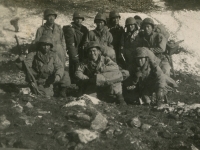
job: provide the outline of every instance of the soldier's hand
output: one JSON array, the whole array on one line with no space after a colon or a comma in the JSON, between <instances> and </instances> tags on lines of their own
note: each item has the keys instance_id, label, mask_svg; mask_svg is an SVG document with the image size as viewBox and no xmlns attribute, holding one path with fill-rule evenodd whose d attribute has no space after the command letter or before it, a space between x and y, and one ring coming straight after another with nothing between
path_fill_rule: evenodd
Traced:
<instances>
[{"instance_id":1,"label":"soldier's hand","mask_svg":"<svg viewBox=\"0 0 200 150\"><path fill-rule=\"evenodd\" d=\"M81 78L84 80L88 80L89 78L89 77L85 75Z\"/></svg>"},{"instance_id":2,"label":"soldier's hand","mask_svg":"<svg viewBox=\"0 0 200 150\"><path fill-rule=\"evenodd\" d=\"M59 82L61 78L60 77L59 75L56 75L55 80L55 82Z\"/></svg>"},{"instance_id":3,"label":"soldier's hand","mask_svg":"<svg viewBox=\"0 0 200 150\"><path fill-rule=\"evenodd\" d=\"M157 92L156 93L157 100L163 100L164 96L164 92L162 88L159 88Z\"/></svg>"}]
</instances>

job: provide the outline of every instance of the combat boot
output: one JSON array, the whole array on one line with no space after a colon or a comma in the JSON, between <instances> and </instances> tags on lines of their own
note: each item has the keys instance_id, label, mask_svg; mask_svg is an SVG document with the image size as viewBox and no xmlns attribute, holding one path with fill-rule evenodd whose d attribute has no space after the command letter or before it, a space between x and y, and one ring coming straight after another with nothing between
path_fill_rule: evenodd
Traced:
<instances>
[{"instance_id":1,"label":"combat boot","mask_svg":"<svg viewBox=\"0 0 200 150\"><path fill-rule=\"evenodd\" d=\"M60 95L58 96L65 98L66 98L66 87L61 87L60 90Z\"/></svg>"}]
</instances>

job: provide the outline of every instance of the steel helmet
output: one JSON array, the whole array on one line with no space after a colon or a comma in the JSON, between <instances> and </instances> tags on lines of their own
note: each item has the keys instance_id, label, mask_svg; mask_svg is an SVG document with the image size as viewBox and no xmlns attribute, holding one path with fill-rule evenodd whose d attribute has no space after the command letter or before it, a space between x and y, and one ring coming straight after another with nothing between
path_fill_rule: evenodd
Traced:
<instances>
[{"instance_id":1,"label":"steel helmet","mask_svg":"<svg viewBox=\"0 0 200 150\"><path fill-rule=\"evenodd\" d=\"M55 19L57 16L57 15L54 10L50 9L46 9L44 12L44 20L46 20L46 18L50 15L55 15Z\"/></svg>"},{"instance_id":2,"label":"steel helmet","mask_svg":"<svg viewBox=\"0 0 200 150\"><path fill-rule=\"evenodd\" d=\"M88 50L95 47L101 51L101 47L99 43L100 42L94 41L90 41L87 46L87 50L90 51Z\"/></svg>"},{"instance_id":3,"label":"steel helmet","mask_svg":"<svg viewBox=\"0 0 200 150\"><path fill-rule=\"evenodd\" d=\"M47 36L42 36L39 40L39 45L41 43L45 43L50 45L52 49L53 45L53 42L51 37Z\"/></svg>"},{"instance_id":4,"label":"steel helmet","mask_svg":"<svg viewBox=\"0 0 200 150\"><path fill-rule=\"evenodd\" d=\"M120 14L116 11L114 10L115 11L111 11L109 14L109 18L111 19L112 18L116 18L117 17L121 18Z\"/></svg>"},{"instance_id":5,"label":"steel helmet","mask_svg":"<svg viewBox=\"0 0 200 150\"><path fill-rule=\"evenodd\" d=\"M83 14L77 11L75 11L73 15L73 20L76 18L80 18L80 19L84 20L84 18Z\"/></svg>"},{"instance_id":6,"label":"steel helmet","mask_svg":"<svg viewBox=\"0 0 200 150\"><path fill-rule=\"evenodd\" d=\"M132 17L130 17L126 19L125 23L126 27L127 25L131 25L135 24L136 25L137 24L135 19Z\"/></svg>"},{"instance_id":7,"label":"steel helmet","mask_svg":"<svg viewBox=\"0 0 200 150\"><path fill-rule=\"evenodd\" d=\"M148 49L145 47L138 47L134 52L135 59L136 58L141 58L148 57Z\"/></svg>"},{"instance_id":8,"label":"steel helmet","mask_svg":"<svg viewBox=\"0 0 200 150\"><path fill-rule=\"evenodd\" d=\"M142 26L145 26L143 25L148 24L152 25L153 29L154 28L154 24L155 25L153 20L150 18L145 18L142 22Z\"/></svg>"},{"instance_id":9,"label":"steel helmet","mask_svg":"<svg viewBox=\"0 0 200 150\"><path fill-rule=\"evenodd\" d=\"M96 23L96 20L101 20L105 22L105 26L107 24L106 17L106 15L102 13L97 13L96 17L95 15L94 23Z\"/></svg>"}]
</instances>

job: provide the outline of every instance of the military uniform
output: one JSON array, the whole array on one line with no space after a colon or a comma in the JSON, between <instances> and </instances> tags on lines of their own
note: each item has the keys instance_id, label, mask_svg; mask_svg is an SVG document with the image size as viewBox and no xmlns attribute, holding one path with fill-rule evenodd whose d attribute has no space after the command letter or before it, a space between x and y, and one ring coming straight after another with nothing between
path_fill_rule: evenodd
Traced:
<instances>
[{"instance_id":1,"label":"military uniform","mask_svg":"<svg viewBox=\"0 0 200 150\"><path fill-rule=\"evenodd\" d=\"M88 31L87 27L86 27L82 25L80 27L76 25L76 24L72 22L71 25L67 26L64 26L63 29L64 34L67 48L69 56L69 71L71 79L75 78L74 77L75 70L78 68L79 62L80 61L81 61L85 58L84 45L85 41L86 43L86 37L89 31Z\"/></svg>"},{"instance_id":2,"label":"military uniform","mask_svg":"<svg viewBox=\"0 0 200 150\"><path fill-rule=\"evenodd\" d=\"M44 36L48 36L52 38L54 47L53 48L52 50L56 52L57 53L59 58L60 58L61 62L63 62L63 66L65 64L66 54L66 46L64 36L62 29L60 25L54 24L53 28L48 27L45 23L44 25L43 25L39 28L38 29L36 33L35 42L38 42L41 37Z\"/></svg>"},{"instance_id":3,"label":"military uniform","mask_svg":"<svg viewBox=\"0 0 200 150\"><path fill-rule=\"evenodd\" d=\"M135 62L133 66L129 67L130 76L124 83L124 96L127 101L132 102L137 101L141 97L145 102L149 103L149 96L152 96L153 92L157 93L162 91L163 96L167 93L169 89L173 89L167 84L173 85L173 87L177 87L175 81L163 73L156 61L152 61L150 60L152 56L149 56L148 49L139 47L141 48L136 49L135 55L136 59L138 57L144 57L147 59L145 63L142 67L137 66ZM127 90L127 86L128 87L132 86L136 87L131 90ZM152 55L152 54L153 53L149 54Z\"/></svg>"}]
</instances>

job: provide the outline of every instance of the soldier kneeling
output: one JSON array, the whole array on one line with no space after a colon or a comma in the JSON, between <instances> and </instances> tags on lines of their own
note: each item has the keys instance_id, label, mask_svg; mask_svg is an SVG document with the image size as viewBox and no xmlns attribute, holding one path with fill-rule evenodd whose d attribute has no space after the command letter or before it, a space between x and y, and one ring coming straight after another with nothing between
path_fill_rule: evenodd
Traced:
<instances>
[{"instance_id":1,"label":"soldier kneeling","mask_svg":"<svg viewBox=\"0 0 200 150\"><path fill-rule=\"evenodd\" d=\"M97 94L97 97L102 100L113 99L114 101L123 105L126 104L122 95L122 87L121 82L123 79L122 73L120 71L118 65L114 62L108 57L106 56L102 56L101 52L101 48L98 42L94 41L90 42L89 43L87 49L88 55L88 59L84 61L80 65L77 70L75 74L78 79L79 79L79 85L81 94Z\"/></svg>"},{"instance_id":2,"label":"soldier kneeling","mask_svg":"<svg viewBox=\"0 0 200 150\"><path fill-rule=\"evenodd\" d=\"M125 100L129 101L130 102L139 102L139 98L141 98L144 103L148 104L152 103L149 97L150 95L151 97L154 92L156 95L156 104L159 105L163 102L164 97L170 89L171 91L173 87L177 87L175 81L168 76L164 74L160 68L158 63L152 59L154 54L144 47L139 47L134 51L134 55L133 63L129 68L130 76L124 83L124 94Z\"/></svg>"},{"instance_id":3,"label":"soldier kneeling","mask_svg":"<svg viewBox=\"0 0 200 150\"><path fill-rule=\"evenodd\" d=\"M22 57L19 57L18 61L24 61L24 66L21 68L25 71L26 75L26 79L31 85L31 90L32 88L34 94L36 94L46 96L52 96L54 95L53 88L53 84L55 83L59 83L61 88L60 91L60 96L65 97L66 97L66 87L71 85L71 83L68 72L66 72L65 73L63 64L55 52L51 50L53 46L53 43L51 38L46 36L42 36L37 44L37 48L39 49L34 52L29 53L26 58Z\"/></svg>"}]
</instances>

